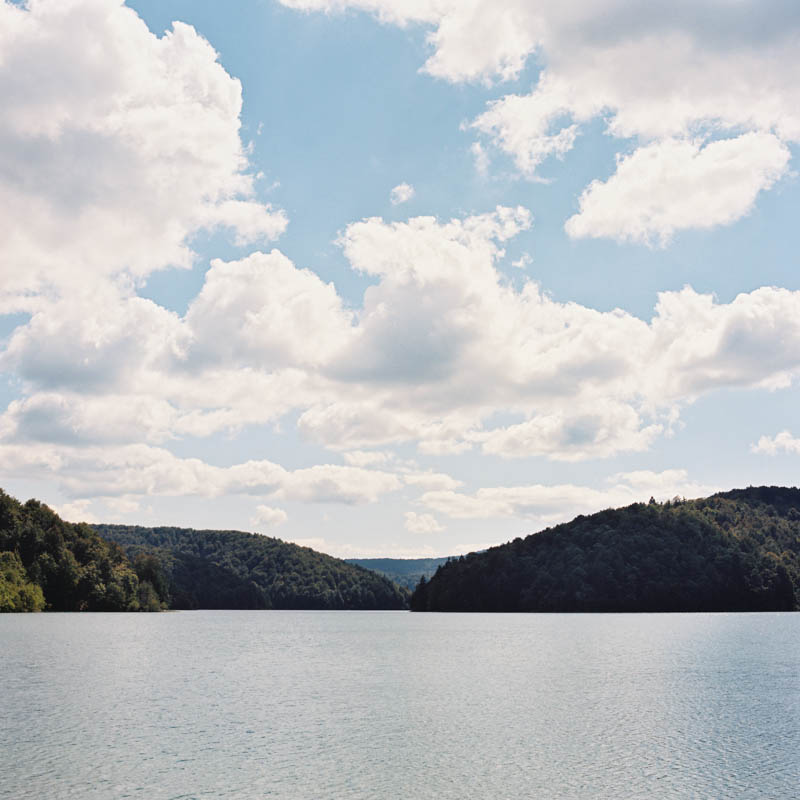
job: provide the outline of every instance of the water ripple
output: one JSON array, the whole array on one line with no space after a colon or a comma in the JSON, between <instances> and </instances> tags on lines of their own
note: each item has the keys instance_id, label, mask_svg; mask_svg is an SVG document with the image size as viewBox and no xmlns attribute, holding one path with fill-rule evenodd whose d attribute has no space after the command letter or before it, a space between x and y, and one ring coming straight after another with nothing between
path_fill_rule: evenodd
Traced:
<instances>
[{"instance_id":1,"label":"water ripple","mask_svg":"<svg viewBox=\"0 0 800 800\"><path fill-rule=\"evenodd\" d=\"M766 798L780 800L798 797L800 774L800 615L457 615L339 612L189 612L154 615L37 615L0 617L0 798L11 800L144 798L148 800L358 798L538 798L574 800L606 798Z\"/></svg>"}]
</instances>

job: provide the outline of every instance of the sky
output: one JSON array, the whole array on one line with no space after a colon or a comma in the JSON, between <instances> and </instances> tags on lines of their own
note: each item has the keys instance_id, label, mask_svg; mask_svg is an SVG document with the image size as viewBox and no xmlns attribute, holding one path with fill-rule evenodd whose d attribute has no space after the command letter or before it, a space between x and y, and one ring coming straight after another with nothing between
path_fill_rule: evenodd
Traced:
<instances>
[{"instance_id":1,"label":"sky","mask_svg":"<svg viewBox=\"0 0 800 800\"><path fill-rule=\"evenodd\" d=\"M345 557L450 555L491 546L606 507L762 484L795 485L800 464L800 181L800 5L790 0L568 0L558 4L530 0L156 0L0 0L0 487L20 500L35 496L72 521L250 530Z\"/></svg>"}]
</instances>

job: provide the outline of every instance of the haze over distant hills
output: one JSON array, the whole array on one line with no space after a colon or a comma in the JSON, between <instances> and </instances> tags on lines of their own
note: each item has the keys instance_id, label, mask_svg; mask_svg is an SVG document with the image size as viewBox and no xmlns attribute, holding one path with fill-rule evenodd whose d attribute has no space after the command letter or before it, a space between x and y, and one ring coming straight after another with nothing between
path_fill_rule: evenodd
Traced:
<instances>
[{"instance_id":1,"label":"haze over distant hills","mask_svg":"<svg viewBox=\"0 0 800 800\"><path fill-rule=\"evenodd\" d=\"M439 566L447 562L450 557L441 557L439 558L422 558L412 559L390 558L354 558L346 559L347 563L355 564L382 574L399 585L413 590L417 585L422 577L430 578Z\"/></svg>"}]
</instances>

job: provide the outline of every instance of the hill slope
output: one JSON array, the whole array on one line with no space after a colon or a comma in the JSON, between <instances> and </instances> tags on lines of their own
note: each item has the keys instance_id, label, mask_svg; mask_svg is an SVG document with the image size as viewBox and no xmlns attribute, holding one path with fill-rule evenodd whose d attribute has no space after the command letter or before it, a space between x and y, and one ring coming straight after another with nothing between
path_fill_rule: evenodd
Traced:
<instances>
[{"instance_id":1,"label":"hill slope","mask_svg":"<svg viewBox=\"0 0 800 800\"><path fill-rule=\"evenodd\" d=\"M94 529L104 537L121 545L131 558L143 553L155 553L167 577L172 608L364 609L365 610L407 608L407 593L386 578L368 570L307 548L262 535L232 531L197 530L169 527L146 528L137 526L95 525Z\"/></svg>"},{"instance_id":2,"label":"hill slope","mask_svg":"<svg viewBox=\"0 0 800 800\"><path fill-rule=\"evenodd\" d=\"M727 611L798 610L800 595L800 490L775 487L759 487L722 493L703 499L662 504L635 504L625 508L603 511L479 553L452 560L440 567L432 579L419 585L412 596L411 610L583 612L604 611Z\"/></svg>"},{"instance_id":3,"label":"hill slope","mask_svg":"<svg viewBox=\"0 0 800 800\"><path fill-rule=\"evenodd\" d=\"M146 562L131 563L120 547L105 541L87 525L67 523L46 506L34 500L21 503L0 490L0 611L76 610L107 611L159 610L163 603Z\"/></svg>"},{"instance_id":4,"label":"hill slope","mask_svg":"<svg viewBox=\"0 0 800 800\"><path fill-rule=\"evenodd\" d=\"M347 563L356 564L370 570L380 573L394 582L411 590L415 588L422 577L430 578L439 566L449 560L449 556L439 558L420 558L416 559L382 558L346 559Z\"/></svg>"}]
</instances>

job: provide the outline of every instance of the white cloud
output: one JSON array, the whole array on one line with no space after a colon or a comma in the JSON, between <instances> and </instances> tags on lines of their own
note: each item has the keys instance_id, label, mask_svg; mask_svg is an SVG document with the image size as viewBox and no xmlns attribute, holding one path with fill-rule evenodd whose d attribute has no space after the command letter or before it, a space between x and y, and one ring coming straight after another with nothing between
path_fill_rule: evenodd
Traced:
<instances>
[{"instance_id":1,"label":"white cloud","mask_svg":"<svg viewBox=\"0 0 800 800\"><path fill-rule=\"evenodd\" d=\"M519 269L526 269L533 261L531 256L528 252L524 252L519 259L512 262L512 266Z\"/></svg>"},{"instance_id":2,"label":"white cloud","mask_svg":"<svg viewBox=\"0 0 800 800\"><path fill-rule=\"evenodd\" d=\"M213 48L190 26L177 22L161 38L154 36L133 10L105 0L38 0L24 6L0 2L0 105L3 109L0 128L0 271L5 309L32 306L30 294L53 286L62 290L122 271L139 278L168 265L189 266L193 259L188 238L201 228L230 227L243 242L274 238L286 228L286 215L257 200L240 135L241 86L218 62Z\"/></svg>"},{"instance_id":3,"label":"white cloud","mask_svg":"<svg viewBox=\"0 0 800 800\"><path fill-rule=\"evenodd\" d=\"M267 254L256 252L240 260L229 262L214 260L199 294L192 302L186 316L186 322L191 331L191 342L187 357L209 363L260 368L271 371L281 367L317 366L330 360L345 345L352 334L351 314L345 311L333 285L325 283L310 270L299 269L278 250Z\"/></svg>"},{"instance_id":4,"label":"white cloud","mask_svg":"<svg viewBox=\"0 0 800 800\"><path fill-rule=\"evenodd\" d=\"M565 229L571 237L607 237L650 244L656 242L665 245L676 231L684 229L703 229L735 222L750 211L759 192L769 188L787 171L790 154L788 148L774 135L766 133L748 133L735 138L712 142L702 147L698 141L667 139L638 149L632 154L619 160L615 174L605 182L593 181L580 197L580 212L566 221Z\"/></svg>"},{"instance_id":5,"label":"white cloud","mask_svg":"<svg viewBox=\"0 0 800 800\"><path fill-rule=\"evenodd\" d=\"M394 474L376 470L369 470L356 467L333 465L316 465L289 473L275 496L303 502L330 502L352 504L375 502L384 494L397 490L403 485Z\"/></svg>"},{"instance_id":6,"label":"white cloud","mask_svg":"<svg viewBox=\"0 0 800 800\"><path fill-rule=\"evenodd\" d=\"M0 417L0 441L85 445L160 444L176 437L239 431L247 425L278 424L294 412L299 433L328 447L348 452L344 461L355 467L385 463L359 452L410 441L426 454L460 453L475 448L507 457L543 456L567 462L646 450L686 404L721 386L777 388L788 385L800 371L800 292L764 287L723 304L690 289L662 293L650 322L620 311L600 312L575 303L557 303L530 280L515 289L497 270L503 242L531 224L527 211L501 208L494 212L443 223L427 216L396 224L373 218L348 226L340 241L354 268L378 279L366 290L362 307L348 310L334 288L276 251L229 262L214 261L202 290L182 317L132 293L129 287L97 286L66 298L44 299L30 321L16 328L0 358L0 367L22 379L22 394Z\"/></svg>"},{"instance_id":7,"label":"white cloud","mask_svg":"<svg viewBox=\"0 0 800 800\"><path fill-rule=\"evenodd\" d=\"M125 498L126 503L143 496L166 497L196 496L213 498L229 494L242 494L311 503L339 503L350 505L376 502L383 494L394 491L403 485L392 473L335 465L320 465L291 471L267 460L253 460L226 467L214 466L196 458L180 458L165 449L142 444L130 444L119 446L93 446L26 442L22 443L0 443L0 475L15 479L48 477L59 482L63 492L71 499L104 498Z\"/></svg>"},{"instance_id":8,"label":"white cloud","mask_svg":"<svg viewBox=\"0 0 800 800\"><path fill-rule=\"evenodd\" d=\"M471 144L470 151L473 157L476 171L479 175L484 177L488 175L490 164L490 159L481 143L476 141Z\"/></svg>"},{"instance_id":9,"label":"white cloud","mask_svg":"<svg viewBox=\"0 0 800 800\"><path fill-rule=\"evenodd\" d=\"M414 187L409 184L404 182L394 187L391 191L390 198L392 205L397 205L405 203L412 199L416 193Z\"/></svg>"},{"instance_id":10,"label":"white cloud","mask_svg":"<svg viewBox=\"0 0 800 800\"><path fill-rule=\"evenodd\" d=\"M251 524L258 526L273 527L285 523L288 519L288 515L284 510L264 505L257 505L255 514L251 520Z\"/></svg>"},{"instance_id":11,"label":"white cloud","mask_svg":"<svg viewBox=\"0 0 800 800\"><path fill-rule=\"evenodd\" d=\"M664 428L658 424L645 425L636 410L629 405L599 398L590 408L571 407L567 410L560 409L548 414L540 414L524 422L497 429L482 437L484 452L507 457L526 457L533 453L549 455L553 460L578 461L590 458L603 458L620 452L643 451L648 449L653 440Z\"/></svg>"},{"instance_id":12,"label":"white cloud","mask_svg":"<svg viewBox=\"0 0 800 800\"><path fill-rule=\"evenodd\" d=\"M131 514L140 510L141 504L137 498L122 495L121 497L105 498L103 503L108 510L115 516Z\"/></svg>"},{"instance_id":13,"label":"white cloud","mask_svg":"<svg viewBox=\"0 0 800 800\"><path fill-rule=\"evenodd\" d=\"M380 464L384 464L393 459L393 454L385 451L370 451L354 450L354 451L343 453L343 457L347 464L358 467L367 467Z\"/></svg>"},{"instance_id":14,"label":"white cloud","mask_svg":"<svg viewBox=\"0 0 800 800\"><path fill-rule=\"evenodd\" d=\"M607 508L638 502L647 502L651 495L660 500L670 499L677 495L688 498L705 496L714 492L717 488L690 481L685 470L673 469L659 473L644 471L617 474L608 479L610 486L604 490L570 484L554 485L537 485L482 488L471 494L448 491L428 492L422 496L421 503L432 510L455 519L484 519L509 517L532 520L539 524L547 525L570 520L576 515L591 513Z\"/></svg>"},{"instance_id":15,"label":"white cloud","mask_svg":"<svg viewBox=\"0 0 800 800\"><path fill-rule=\"evenodd\" d=\"M789 430L784 430L773 437L770 437L765 435L760 437L757 443L751 446L751 452L770 455L775 455L781 452L796 454L800 454L800 439L793 437Z\"/></svg>"},{"instance_id":16,"label":"white cloud","mask_svg":"<svg viewBox=\"0 0 800 800\"><path fill-rule=\"evenodd\" d=\"M676 403L684 403L712 389L723 387L761 387L771 389L786 387L800 371L800 319L798 312L800 293L771 287L763 287L752 292L739 294L731 303L720 304L710 295L698 294L688 287L679 292L661 292L651 326L652 335L649 367L645 367L653 400L659 396Z\"/></svg>"},{"instance_id":17,"label":"white cloud","mask_svg":"<svg viewBox=\"0 0 800 800\"><path fill-rule=\"evenodd\" d=\"M101 522L88 508L92 505L92 501L87 499L81 499L58 506L54 506L53 509L61 518L69 522L78 523L83 522L92 524Z\"/></svg>"},{"instance_id":18,"label":"white cloud","mask_svg":"<svg viewBox=\"0 0 800 800\"><path fill-rule=\"evenodd\" d=\"M528 22L533 13L530 4L522 1L515 3L462 2L458 0L281 0L282 4L295 9L334 12L349 8L373 12L381 21L405 26L410 23L433 24L436 28L428 37L435 50L425 65L425 70L435 76L453 80L487 79L496 73L505 79L512 78L518 74L524 64L525 58L535 45Z\"/></svg>"},{"instance_id":19,"label":"white cloud","mask_svg":"<svg viewBox=\"0 0 800 800\"><path fill-rule=\"evenodd\" d=\"M386 23L426 25L432 51L423 68L430 74L453 82L516 78L533 53L541 71L530 93L508 94L492 102L471 124L485 142L512 158L521 172L532 177L547 158L563 158L572 148L584 124L601 118L614 138L637 140L643 151L620 162L620 173L605 184L591 184L584 196L586 218L579 217L570 225L575 235L609 236L637 241L668 237L673 230L730 223L747 212L759 190L768 189L785 170L786 142L800 142L800 75L796 56L800 31L800 16L794 4L779 0L739 0L735 3L701 0L656 4L630 0L580 0L568 3L532 3L527 0L430 0L408 4L405 0L280 0L290 7L331 11L356 8L373 13ZM692 139L699 134L734 137L698 151ZM472 149L480 170L489 163L482 142ZM707 208L703 208L710 194L706 180L719 185ZM622 211L623 226L613 226L613 216ZM763 138L759 143L741 137L756 133Z\"/></svg>"},{"instance_id":20,"label":"white cloud","mask_svg":"<svg viewBox=\"0 0 800 800\"><path fill-rule=\"evenodd\" d=\"M573 147L580 127L574 122L559 129L553 124L570 113L570 106L559 87L554 86L543 76L535 93L528 96L510 95L489 104L488 109L473 121L472 128L485 135L495 147L513 156L516 165L525 174L532 177L542 162L552 156L563 158ZM581 121L588 120L598 109L592 107L590 111L581 112Z\"/></svg>"},{"instance_id":21,"label":"white cloud","mask_svg":"<svg viewBox=\"0 0 800 800\"><path fill-rule=\"evenodd\" d=\"M413 511L405 512L405 528L412 533L423 534L437 533L446 529L436 519L432 514L419 514Z\"/></svg>"},{"instance_id":22,"label":"white cloud","mask_svg":"<svg viewBox=\"0 0 800 800\"><path fill-rule=\"evenodd\" d=\"M410 472L403 474L403 480L408 484L419 488L426 491L441 490L450 490L455 489L462 485L462 481L455 479L451 476L444 473L438 473L431 471L424 472Z\"/></svg>"}]
</instances>

